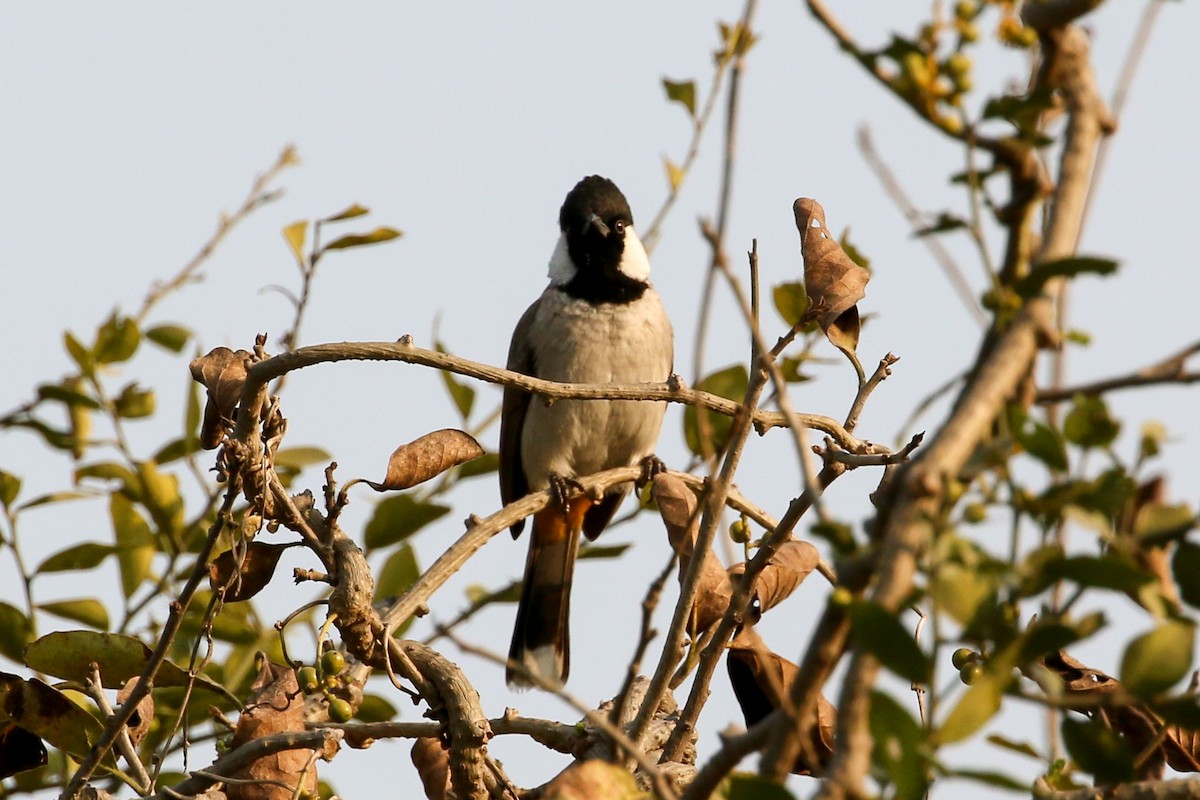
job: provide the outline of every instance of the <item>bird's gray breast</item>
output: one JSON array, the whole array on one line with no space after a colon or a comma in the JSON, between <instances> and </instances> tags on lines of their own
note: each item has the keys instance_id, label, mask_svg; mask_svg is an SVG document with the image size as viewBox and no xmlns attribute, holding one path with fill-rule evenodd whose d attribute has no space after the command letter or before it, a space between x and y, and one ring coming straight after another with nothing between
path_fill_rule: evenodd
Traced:
<instances>
[{"instance_id":1,"label":"bird's gray breast","mask_svg":"<svg viewBox=\"0 0 1200 800\"><path fill-rule=\"evenodd\" d=\"M551 287L542 296L529 334L536 377L563 382L623 384L666 381L673 363L673 340L671 327L658 295L650 288L633 303L592 305ZM660 402L589 400L558 400L548 406L543 398L532 397L521 435L522 466L531 491L546 489L550 472L564 476L583 476L605 469L636 463L654 451L666 406Z\"/></svg>"}]
</instances>

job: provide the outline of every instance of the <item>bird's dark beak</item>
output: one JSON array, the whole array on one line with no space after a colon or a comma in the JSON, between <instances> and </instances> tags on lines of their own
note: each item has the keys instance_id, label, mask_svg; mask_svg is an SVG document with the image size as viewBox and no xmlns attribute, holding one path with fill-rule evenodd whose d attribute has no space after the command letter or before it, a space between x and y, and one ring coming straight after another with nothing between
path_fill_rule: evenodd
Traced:
<instances>
[{"instance_id":1,"label":"bird's dark beak","mask_svg":"<svg viewBox=\"0 0 1200 800\"><path fill-rule=\"evenodd\" d=\"M597 214L592 213L589 217L585 226L585 227L594 227L601 236L606 237L610 234L610 229Z\"/></svg>"}]
</instances>

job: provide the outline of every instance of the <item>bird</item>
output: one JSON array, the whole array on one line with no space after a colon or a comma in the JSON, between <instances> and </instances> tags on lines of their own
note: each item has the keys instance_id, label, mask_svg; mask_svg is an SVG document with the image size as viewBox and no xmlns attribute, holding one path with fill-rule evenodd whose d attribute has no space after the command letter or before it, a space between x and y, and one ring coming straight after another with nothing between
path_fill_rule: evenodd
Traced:
<instances>
[{"instance_id":1,"label":"bird","mask_svg":"<svg viewBox=\"0 0 1200 800\"><path fill-rule=\"evenodd\" d=\"M643 464L649 469L662 468L654 454L665 411L664 402L564 399L548 403L512 386L504 388L500 425L499 472L502 500L506 505L530 493L550 489L554 499L534 517L506 675L507 685L518 688L541 684L546 688L562 687L569 673L569 598L580 533L592 541L606 528L630 488L629 483L609 489L602 497L566 499L577 478L610 468ZM522 316L513 333L507 361L507 369L530 376L560 382L629 384L667 381L673 369L673 330L661 299L649 281L650 266L647 253L634 228L632 212L626 198L613 181L595 174L581 179L567 195L559 212L559 236L548 265L549 284ZM525 519L510 526L514 539L523 531Z\"/></svg>"}]
</instances>

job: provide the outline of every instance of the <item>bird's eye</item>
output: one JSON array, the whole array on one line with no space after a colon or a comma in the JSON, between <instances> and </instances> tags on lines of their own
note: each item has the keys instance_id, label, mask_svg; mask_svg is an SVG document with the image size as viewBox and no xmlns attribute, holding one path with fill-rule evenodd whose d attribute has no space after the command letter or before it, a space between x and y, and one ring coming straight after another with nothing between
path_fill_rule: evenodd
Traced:
<instances>
[{"instance_id":1,"label":"bird's eye","mask_svg":"<svg viewBox=\"0 0 1200 800\"><path fill-rule=\"evenodd\" d=\"M626 222L623 220L617 220L614 224L613 228L618 235L623 235L625 231L626 227Z\"/></svg>"}]
</instances>

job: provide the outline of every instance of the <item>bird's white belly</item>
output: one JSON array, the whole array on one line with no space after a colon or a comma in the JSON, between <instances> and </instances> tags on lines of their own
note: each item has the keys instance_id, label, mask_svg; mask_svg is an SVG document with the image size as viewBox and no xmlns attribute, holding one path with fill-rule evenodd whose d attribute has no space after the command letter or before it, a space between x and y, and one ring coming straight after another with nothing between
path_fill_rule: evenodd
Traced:
<instances>
[{"instance_id":1,"label":"bird's white belly","mask_svg":"<svg viewBox=\"0 0 1200 800\"><path fill-rule=\"evenodd\" d=\"M534 371L538 377L564 382L629 384L666 381L672 368L672 331L658 296L650 289L633 303L594 306L551 289L542 300L535 327L544 336L535 351ZM604 469L634 464L654 451L666 406L660 402L591 400L558 400L547 406L544 397L531 397L522 433L521 447L523 468L531 491L545 490L551 473L566 477L585 476Z\"/></svg>"}]
</instances>

